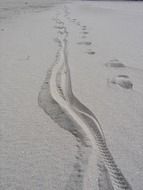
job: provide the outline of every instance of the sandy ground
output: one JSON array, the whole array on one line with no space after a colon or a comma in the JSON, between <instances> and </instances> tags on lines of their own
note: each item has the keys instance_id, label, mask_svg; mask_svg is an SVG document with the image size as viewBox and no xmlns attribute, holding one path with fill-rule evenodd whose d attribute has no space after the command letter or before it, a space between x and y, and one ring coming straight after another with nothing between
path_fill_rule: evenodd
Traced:
<instances>
[{"instance_id":1,"label":"sandy ground","mask_svg":"<svg viewBox=\"0 0 143 190\"><path fill-rule=\"evenodd\" d=\"M38 189L63 189L66 179L70 172L70 167L72 170L72 163L74 162L75 144L74 139L70 134L60 128L46 116L42 109L38 105L38 95L47 70L55 58L56 49L56 45L54 41L55 33L54 24L52 20L57 10L54 10L38 14L33 13L26 15L22 15L18 17L6 24L1 24L5 31L0 34L1 47L0 60L1 64L0 75L1 79L0 90L1 98L0 103L1 117L0 140L1 138L0 149L1 153L0 162L1 171L0 178L0 189L10 190L21 189Z\"/></svg>"},{"instance_id":2,"label":"sandy ground","mask_svg":"<svg viewBox=\"0 0 143 190\"><path fill-rule=\"evenodd\" d=\"M106 2L74 2L67 5L69 15L65 17L65 9L63 4L40 8L32 4L32 8L25 8L16 14L10 9L10 14L3 11L0 26L0 118L1 122L0 129L0 189L5 190L33 190L63 190L65 187L72 172L77 153L77 142L74 136L69 132L61 128L45 114L38 104L38 96L45 78L48 70L55 59L58 47L54 39L62 33L62 29L56 27L55 18L57 17L63 21L69 33L68 38L68 56L74 93L84 104L94 112L101 124L105 135L108 146L117 164L131 185L133 189L140 190L143 185L142 179L143 175L143 164L142 160L143 156L143 131L142 127L143 119L142 115L143 111L142 96L143 98L143 77L142 34L143 28L142 23L143 15L142 11L143 3L118 3L118 7L114 3ZM96 155L90 155L89 168L85 176L84 187L80 188L75 187L74 190L88 189L91 190L97 188L96 171ZM71 186L68 190L72 190Z\"/></svg>"}]
</instances>

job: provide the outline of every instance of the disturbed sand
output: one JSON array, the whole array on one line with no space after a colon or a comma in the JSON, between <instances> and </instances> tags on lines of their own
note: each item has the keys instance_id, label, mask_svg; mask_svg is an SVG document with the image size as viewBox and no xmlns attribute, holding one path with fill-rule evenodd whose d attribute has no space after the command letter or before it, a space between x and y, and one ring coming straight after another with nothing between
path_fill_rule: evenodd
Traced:
<instances>
[{"instance_id":1,"label":"disturbed sand","mask_svg":"<svg viewBox=\"0 0 143 190\"><path fill-rule=\"evenodd\" d=\"M141 24L143 15L139 3L127 4L118 3L118 9L113 3L101 2L72 2L67 4L56 4L47 6L43 5L33 5L32 8L22 10L18 16L12 12L13 17L2 18L0 25L0 44L1 80L0 84L1 108L1 121L0 136L1 142L0 149L1 153L0 162L1 173L0 178L0 187L5 190L26 189L71 190L104 189L133 189L140 190L142 187L142 180L143 175L142 170L142 158L143 154L142 150L142 120L143 106L142 101L143 91L142 80L143 82L142 50L141 52L142 44L141 37L143 28Z\"/></svg>"}]
</instances>

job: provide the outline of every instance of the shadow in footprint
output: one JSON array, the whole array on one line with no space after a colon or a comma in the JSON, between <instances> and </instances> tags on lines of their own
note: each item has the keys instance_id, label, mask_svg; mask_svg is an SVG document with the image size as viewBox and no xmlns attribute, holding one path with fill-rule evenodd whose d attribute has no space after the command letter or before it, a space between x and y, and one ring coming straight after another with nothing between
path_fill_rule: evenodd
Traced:
<instances>
[{"instance_id":1,"label":"shadow in footprint","mask_svg":"<svg viewBox=\"0 0 143 190\"><path fill-rule=\"evenodd\" d=\"M108 62L104 64L106 65L104 66L115 68L122 68L127 67L117 59L113 59Z\"/></svg>"},{"instance_id":2,"label":"shadow in footprint","mask_svg":"<svg viewBox=\"0 0 143 190\"><path fill-rule=\"evenodd\" d=\"M127 75L119 75L116 77L123 78L129 78L129 76Z\"/></svg>"},{"instance_id":3,"label":"shadow in footprint","mask_svg":"<svg viewBox=\"0 0 143 190\"><path fill-rule=\"evenodd\" d=\"M133 88L133 84L127 75L118 75L118 76L108 81L113 84L118 85L123 88L126 89L132 89Z\"/></svg>"},{"instance_id":4,"label":"shadow in footprint","mask_svg":"<svg viewBox=\"0 0 143 190\"><path fill-rule=\"evenodd\" d=\"M72 22L74 22L78 19L72 19Z\"/></svg>"},{"instance_id":5,"label":"shadow in footprint","mask_svg":"<svg viewBox=\"0 0 143 190\"><path fill-rule=\"evenodd\" d=\"M81 33L85 34L89 34L88 33L87 31L85 31Z\"/></svg>"},{"instance_id":6,"label":"shadow in footprint","mask_svg":"<svg viewBox=\"0 0 143 190\"><path fill-rule=\"evenodd\" d=\"M86 30L88 28L86 26L82 26L82 30Z\"/></svg>"},{"instance_id":7,"label":"shadow in footprint","mask_svg":"<svg viewBox=\"0 0 143 190\"><path fill-rule=\"evenodd\" d=\"M90 50L88 50L86 53L90 55L93 55L97 52Z\"/></svg>"},{"instance_id":8,"label":"shadow in footprint","mask_svg":"<svg viewBox=\"0 0 143 190\"><path fill-rule=\"evenodd\" d=\"M87 45L88 46L92 44L92 42L87 42L89 41L83 42L85 41L81 42L77 42L78 45Z\"/></svg>"}]
</instances>

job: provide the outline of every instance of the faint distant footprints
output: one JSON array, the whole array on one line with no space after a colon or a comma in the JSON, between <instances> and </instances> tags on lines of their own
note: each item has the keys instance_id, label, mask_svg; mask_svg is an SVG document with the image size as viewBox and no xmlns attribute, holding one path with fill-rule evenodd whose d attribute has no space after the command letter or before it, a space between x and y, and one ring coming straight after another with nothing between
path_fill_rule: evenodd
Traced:
<instances>
[{"instance_id":1,"label":"faint distant footprints","mask_svg":"<svg viewBox=\"0 0 143 190\"><path fill-rule=\"evenodd\" d=\"M81 29L81 33L80 31L81 35L82 40L83 39L87 39L89 33L87 29L87 26L85 25L81 25L81 23L75 18L70 18L68 15L67 18L69 21L70 22L71 22L80 27ZM77 42L77 45L81 45L90 46L92 45L92 42L86 40L85 42L85 40L83 41ZM95 55L96 52L94 50L90 49L86 50L88 51L85 51L86 54L91 55Z\"/></svg>"},{"instance_id":2,"label":"faint distant footprints","mask_svg":"<svg viewBox=\"0 0 143 190\"><path fill-rule=\"evenodd\" d=\"M108 79L108 83L117 85L125 89L131 89L133 88L133 84L128 75L120 74L116 76L111 79ZM125 69L126 67L124 64L117 59L114 59L110 60L107 64L106 62L105 66L108 67L116 69Z\"/></svg>"},{"instance_id":3,"label":"faint distant footprints","mask_svg":"<svg viewBox=\"0 0 143 190\"><path fill-rule=\"evenodd\" d=\"M92 45L92 42L91 42L87 40L86 40L88 36L89 33L86 25L81 25L81 22L76 18L72 18L70 17L68 8L65 8L65 14L66 12L65 16L69 22L75 24L73 25L79 26L80 30L81 28L80 34L81 32L81 38L84 40L77 42L77 45L90 46ZM91 49L87 49L85 52L86 54L91 55L95 55L96 52L90 48ZM60 31L59 32L60 34L64 34ZM59 29L61 29L60 27Z\"/></svg>"},{"instance_id":4,"label":"faint distant footprints","mask_svg":"<svg viewBox=\"0 0 143 190\"><path fill-rule=\"evenodd\" d=\"M117 68L123 68L126 66L117 59L113 59L108 62L106 63L105 64L106 67Z\"/></svg>"},{"instance_id":5,"label":"faint distant footprints","mask_svg":"<svg viewBox=\"0 0 143 190\"><path fill-rule=\"evenodd\" d=\"M90 46L92 45L92 42L88 41L81 41L76 43L79 45L83 45ZM85 53L89 54L90 55L94 55L96 52L91 49L88 49Z\"/></svg>"},{"instance_id":6,"label":"faint distant footprints","mask_svg":"<svg viewBox=\"0 0 143 190\"><path fill-rule=\"evenodd\" d=\"M69 179L66 184L65 189L66 190L83 190L84 175L88 165L88 160L91 149L90 151L89 146L88 148L81 145L83 144L80 143L78 144L77 145L77 149L78 149L76 157L76 161L74 165L73 170L69 178Z\"/></svg>"},{"instance_id":7,"label":"faint distant footprints","mask_svg":"<svg viewBox=\"0 0 143 190\"><path fill-rule=\"evenodd\" d=\"M57 18L53 20L57 21L56 22L56 25L53 27L57 29L57 33L61 35L63 35L67 33L66 29L65 24L64 22ZM57 43L57 40L56 41Z\"/></svg>"},{"instance_id":8,"label":"faint distant footprints","mask_svg":"<svg viewBox=\"0 0 143 190\"><path fill-rule=\"evenodd\" d=\"M87 30L87 26L84 25L82 26L81 27L82 32L81 30L82 38L87 38L87 37L89 33Z\"/></svg>"},{"instance_id":9,"label":"faint distant footprints","mask_svg":"<svg viewBox=\"0 0 143 190\"><path fill-rule=\"evenodd\" d=\"M110 177L110 176L107 169L104 164L100 161L98 164L99 174L98 180L98 184L99 190L114 190L113 185L112 187L112 183Z\"/></svg>"},{"instance_id":10,"label":"faint distant footprints","mask_svg":"<svg viewBox=\"0 0 143 190\"><path fill-rule=\"evenodd\" d=\"M83 27L82 25L82 30L86 30L87 28L88 27L84 25Z\"/></svg>"},{"instance_id":11,"label":"faint distant footprints","mask_svg":"<svg viewBox=\"0 0 143 190\"><path fill-rule=\"evenodd\" d=\"M63 23L60 19L56 19L55 18L56 22L55 28L60 30L63 29L64 29L64 21Z\"/></svg>"},{"instance_id":12,"label":"faint distant footprints","mask_svg":"<svg viewBox=\"0 0 143 190\"><path fill-rule=\"evenodd\" d=\"M72 22L79 26L81 25L79 21L78 22L76 18L72 19L71 18L71 22Z\"/></svg>"},{"instance_id":13,"label":"faint distant footprints","mask_svg":"<svg viewBox=\"0 0 143 190\"><path fill-rule=\"evenodd\" d=\"M72 22L76 22L77 19L72 19Z\"/></svg>"},{"instance_id":14,"label":"faint distant footprints","mask_svg":"<svg viewBox=\"0 0 143 190\"><path fill-rule=\"evenodd\" d=\"M60 30L65 28L63 27L65 26L55 26L56 29L60 29Z\"/></svg>"},{"instance_id":15,"label":"faint distant footprints","mask_svg":"<svg viewBox=\"0 0 143 190\"><path fill-rule=\"evenodd\" d=\"M87 27L88 26L85 25L81 26L81 28L82 31L81 32L82 36L81 37L82 39L86 39L88 36L89 32L87 31ZM79 45L84 45L88 46L92 45L92 42L88 41L84 41L76 43ZM94 50L90 49L88 49L85 53L89 55L95 55L96 52Z\"/></svg>"}]
</instances>

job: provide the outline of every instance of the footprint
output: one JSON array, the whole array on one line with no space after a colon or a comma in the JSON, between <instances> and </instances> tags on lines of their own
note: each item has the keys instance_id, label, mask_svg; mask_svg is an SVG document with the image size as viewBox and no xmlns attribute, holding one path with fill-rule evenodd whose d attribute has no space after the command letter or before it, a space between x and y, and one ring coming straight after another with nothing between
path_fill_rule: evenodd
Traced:
<instances>
[{"instance_id":1,"label":"footprint","mask_svg":"<svg viewBox=\"0 0 143 190\"><path fill-rule=\"evenodd\" d=\"M86 42L83 44L87 45L91 45L93 43L91 42Z\"/></svg>"},{"instance_id":2,"label":"footprint","mask_svg":"<svg viewBox=\"0 0 143 190\"><path fill-rule=\"evenodd\" d=\"M93 55L97 52L90 50L87 52L87 54L92 55Z\"/></svg>"},{"instance_id":3,"label":"footprint","mask_svg":"<svg viewBox=\"0 0 143 190\"><path fill-rule=\"evenodd\" d=\"M93 43L91 42L87 42L89 41L85 42L79 42L76 44L81 45L91 45Z\"/></svg>"},{"instance_id":4,"label":"footprint","mask_svg":"<svg viewBox=\"0 0 143 190\"><path fill-rule=\"evenodd\" d=\"M123 78L129 78L129 76L127 75L118 75L119 79L120 77Z\"/></svg>"},{"instance_id":5,"label":"footprint","mask_svg":"<svg viewBox=\"0 0 143 190\"><path fill-rule=\"evenodd\" d=\"M132 89L133 88L133 84L129 78L128 76L124 75L120 75L114 78L109 81L110 83L118 85L123 88L126 89Z\"/></svg>"},{"instance_id":6,"label":"footprint","mask_svg":"<svg viewBox=\"0 0 143 190\"><path fill-rule=\"evenodd\" d=\"M64 26L55 26L56 29L64 29Z\"/></svg>"},{"instance_id":7,"label":"footprint","mask_svg":"<svg viewBox=\"0 0 143 190\"><path fill-rule=\"evenodd\" d=\"M106 63L105 64L106 67L119 68L125 68L130 70L143 72L143 69L141 68L134 67L130 66L128 66L124 64L117 59L113 59L108 62Z\"/></svg>"},{"instance_id":8,"label":"footprint","mask_svg":"<svg viewBox=\"0 0 143 190\"><path fill-rule=\"evenodd\" d=\"M88 33L87 31L85 31L81 33L85 34L89 34Z\"/></svg>"},{"instance_id":9,"label":"footprint","mask_svg":"<svg viewBox=\"0 0 143 190\"><path fill-rule=\"evenodd\" d=\"M88 28L86 26L82 26L82 30L86 30Z\"/></svg>"},{"instance_id":10,"label":"footprint","mask_svg":"<svg viewBox=\"0 0 143 190\"><path fill-rule=\"evenodd\" d=\"M78 19L72 19L72 22L74 22Z\"/></svg>"},{"instance_id":11,"label":"footprint","mask_svg":"<svg viewBox=\"0 0 143 190\"><path fill-rule=\"evenodd\" d=\"M115 68L123 68L126 66L117 59L113 59L108 62L104 64L106 65L104 66Z\"/></svg>"}]
</instances>

